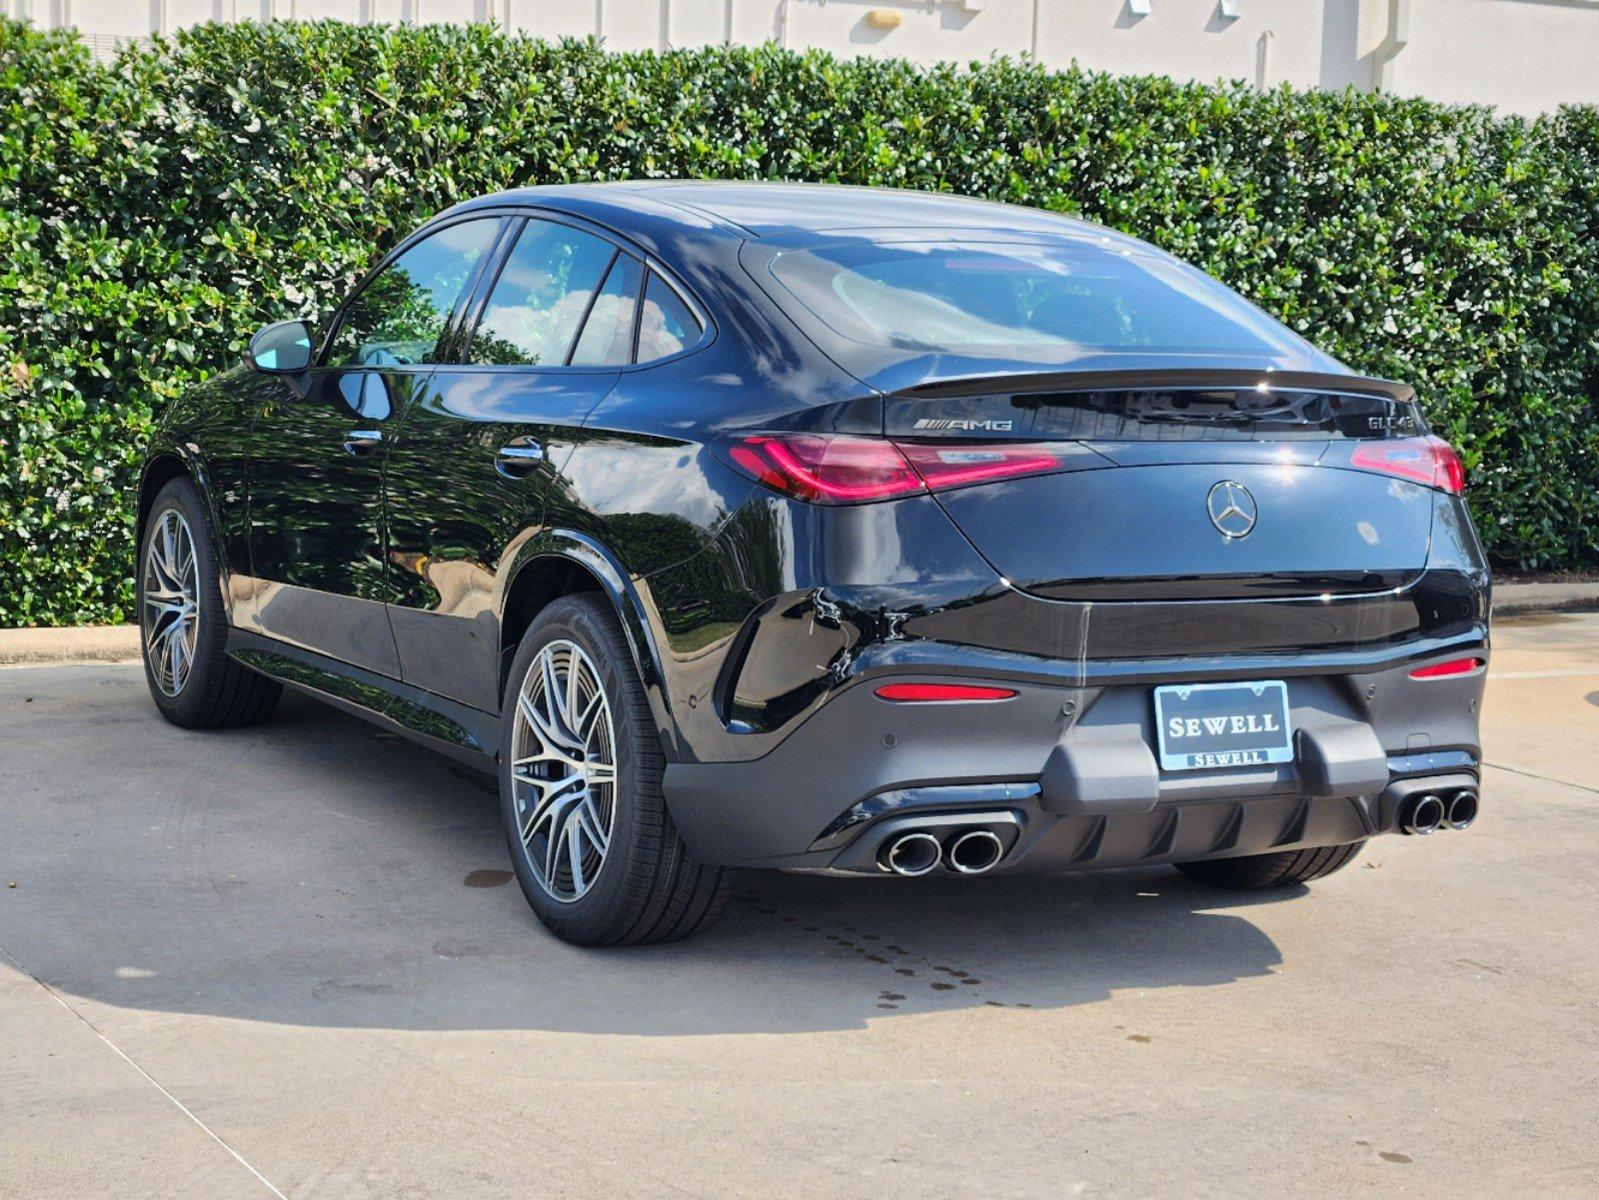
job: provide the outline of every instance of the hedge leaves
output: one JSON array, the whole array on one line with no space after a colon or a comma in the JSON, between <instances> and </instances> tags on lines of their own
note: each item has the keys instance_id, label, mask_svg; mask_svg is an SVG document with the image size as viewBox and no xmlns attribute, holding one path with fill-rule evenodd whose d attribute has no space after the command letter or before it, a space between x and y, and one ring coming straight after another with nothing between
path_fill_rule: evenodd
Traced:
<instances>
[{"instance_id":1,"label":"hedge leaves","mask_svg":"<svg viewBox=\"0 0 1599 1200\"><path fill-rule=\"evenodd\" d=\"M1470 499L1494 561L1530 569L1599 563L1599 112L1576 108L1533 121L1412 99L1181 84L1004 61L936 68L755 47L609 55L592 42L538 43L477 26L357 27L332 22L208 25L98 64L69 33L42 33L8 19L0 36L0 625L121 620L131 616L131 500L138 454L152 415L169 396L232 361L260 323L331 309L372 256L439 209L474 194L522 184L654 176L819 180L955 191L1083 215L1147 239L1214 273L1356 368L1414 383L1440 431L1461 446L1471 472Z\"/></svg>"}]
</instances>

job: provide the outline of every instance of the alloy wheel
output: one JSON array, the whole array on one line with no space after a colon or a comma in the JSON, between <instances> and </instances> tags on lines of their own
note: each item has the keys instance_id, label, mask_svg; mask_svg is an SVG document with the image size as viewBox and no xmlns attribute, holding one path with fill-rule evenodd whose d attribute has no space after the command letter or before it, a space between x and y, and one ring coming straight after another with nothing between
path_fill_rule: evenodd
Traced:
<instances>
[{"instance_id":1,"label":"alloy wheel","mask_svg":"<svg viewBox=\"0 0 1599 1200\"><path fill-rule=\"evenodd\" d=\"M186 683L194 663L199 622L199 596L198 567L193 536L183 515L175 508L162 512L146 552L141 600L145 616L144 629L146 657L159 689L167 696L178 696Z\"/></svg>"},{"instance_id":2,"label":"alloy wheel","mask_svg":"<svg viewBox=\"0 0 1599 1200\"><path fill-rule=\"evenodd\" d=\"M555 640L540 649L518 689L512 745L511 786L518 831L537 884L554 899L568 904L582 897L593 885L605 859L613 829L616 795L615 735L610 705L594 664L581 647L569 640Z\"/></svg>"}]
</instances>

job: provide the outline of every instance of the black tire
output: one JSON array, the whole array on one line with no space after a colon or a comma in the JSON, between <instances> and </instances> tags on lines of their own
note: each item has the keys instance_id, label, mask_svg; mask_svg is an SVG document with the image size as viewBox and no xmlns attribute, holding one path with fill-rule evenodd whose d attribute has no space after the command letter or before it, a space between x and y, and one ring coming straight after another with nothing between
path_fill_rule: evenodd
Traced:
<instances>
[{"instance_id":1,"label":"black tire","mask_svg":"<svg viewBox=\"0 0 1599 1200\"><path fill-rule=\"evenodd\" d=\"M179 477L166 484L156 497L145 526L137 562L136 588L142 651L147 682L158 710L166 720L184 728L216 728L242 726L262 721L271 715L281 693L281 685L240 665L223 653L228 627L222 601L219 564L202 498L191 480ZM169 512L178 514L192 542L196 590L194 609L197 615L193 650L182 684L171 692L158 678L158 666L152 661L151 628L159 632L159 620L146 600L151 548Z\"/></svg>"},{"instance_id":2,"label":"black tire","mask_svg":"<svg viewBox=\"0 0 1599 1200\"><path fill-rule=\"evenodd\" d=\"M647 699L616 615L605 599L589 593L559 598L541 612L523 638L510 671L504 698L499 772L502 815L513 866L524 895L539 919L557 936L570 943L591 946L668 942L688 936L712 922L725 906L733 887L736 871L698 863L682 842L667 810L662 789L664 761ZM513 747L518 695L541 649L555 641L572 642L589 657L610 708L614 732L615 777L608 848L588 888L574 899L559 899L543 886L521 834L521 817L512 785Z\"/></svg>"},{"instance_id":3,"label":"black tire","mask_svg":"<svg viewBox=\"0 0 1599 1200\"><path fill-rule=\"evenodd\" d=\"M1175 864L1178 870L1194 881L1217 889L1249 891L1286 887L1319 879L1344 867L1358 855L1365 842L1213 860Z\"/></svg>"}]
</instances>

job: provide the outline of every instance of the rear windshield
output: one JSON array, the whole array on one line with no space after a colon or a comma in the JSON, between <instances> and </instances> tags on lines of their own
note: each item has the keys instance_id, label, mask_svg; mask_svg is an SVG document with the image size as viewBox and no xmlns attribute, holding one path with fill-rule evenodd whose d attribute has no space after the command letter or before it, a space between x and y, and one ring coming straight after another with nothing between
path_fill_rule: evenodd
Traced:
<instances>
[{"instance_id":1,"label":"rear windshield","mask_svg":"<svg viewBox=\"0 0 1599 1200\"><path fill-rule=\"evenodd\" d=\"M1308 344L1220 283L1181 263L1136 251L1061 240L1026 244L950 242L862 243L783 253L772 262L772 272L797 299L842 337L861 343L932 352L971 353L1005 350L1058 350L1225 351L1260 354L1303 354Z\"/></svg>"}]
</instances>

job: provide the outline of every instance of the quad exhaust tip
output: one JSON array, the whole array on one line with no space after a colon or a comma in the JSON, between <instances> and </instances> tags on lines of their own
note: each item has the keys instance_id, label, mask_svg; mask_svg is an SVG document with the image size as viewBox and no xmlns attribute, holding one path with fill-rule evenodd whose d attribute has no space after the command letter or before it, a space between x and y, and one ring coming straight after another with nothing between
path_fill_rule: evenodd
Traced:
<instances>
[{"instance_id":1,"label":"quad exhaust tip","mask_svg":"<svg viewBox=\"0 0 1599 1200\"><path fill-rule=\"evenodd\" d=\"M1456 789L1442 789L1438 792L1420 792L1403 801L1399 814L1398 829L1402 834L1424 836L1442 829L1463 830L1472 825L1478 817L1480 800L1475 788L1463 787Z\"/></svg>"},{"instance_id":2,"label":"quad exhaust tip","mask_svg":"<svg viewBox=\"0 0 1599 1200\"><path fill-rule=\"evenodd\" d=\"M1400 828L1402 832L1408 835L1426 836L1435 832L1444 825L1447 818L1447 809L1442 799L1434 793L1425 793L1416 797L1408 803L1401 818Z\"/></svg>"},{"instance_id":3,"label":"quad exhaust tip","mask_svg":"<svg viewBox=\"0 0 1599 1200\"><path fill-rule=\"evenodd\" d=\"M880 867L887 872L904 877L924 876L942 866L953 873L965 875L980 875L994 868L1005 856L1008 848L1000 835L990 829L967 827L944 833L944 837L929 829L911 829L888 837L879 848L877 856Z\"/></svg>"},{"instance_id":4,"label":"quad exhaust tip","mask_svg":"<svg viewBox=\"0 0 1599 1200\"><path fill-rule=\"evenodd\" d=\"M880 853L880 862L889 871L900 876L911 877L922 876L936 869L942 856L942 847L938 839L928 832L917 830L902 834L889 840Z\"/></svg>"},{"instance_id":5,"label":"quad exhaust tip","mask_svg":"<svg viewBox=\"0 0 1599 1200\"><path fill-rule=\"evenodd\" d=\"M945 863L954 872L970 875L981 874L993 868L1003 856L1005 848L1000 838L990 830L980 829L964 833L952 839L945 853Z\"/></svg>"},{"instance_id":6,"label":"quad exhaust tip","mask_svg":"<svg viewBox=\"0 0 1599 1200\"><path fill-rule=\"evenodd\" d=\"M1447 812L1443 823L1452 830L1462 830L1470 826L1477 818L1479 803L1477 793L1469 789L1462 789L1451 798L1447 806Z\"/></svg>"}]
</instances>

